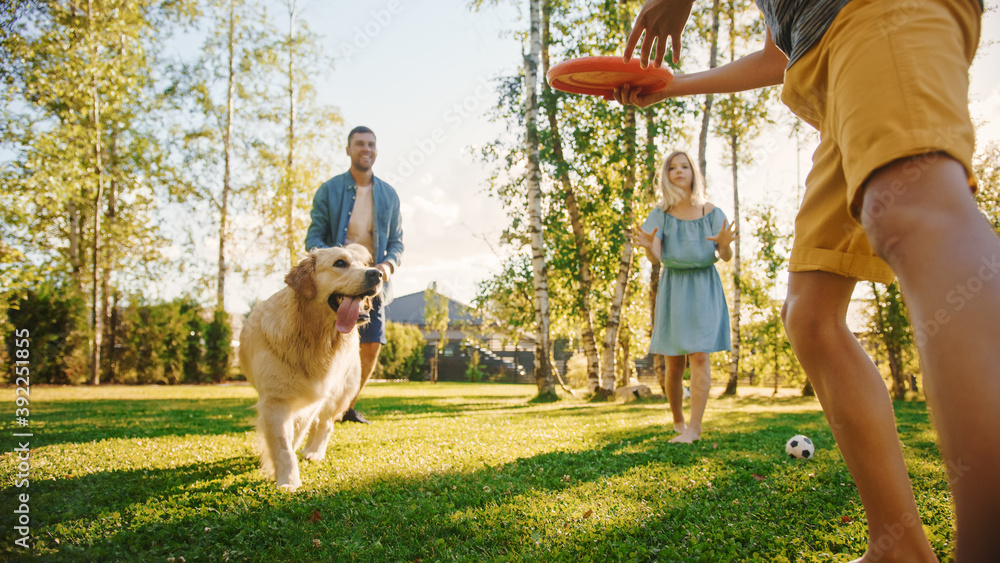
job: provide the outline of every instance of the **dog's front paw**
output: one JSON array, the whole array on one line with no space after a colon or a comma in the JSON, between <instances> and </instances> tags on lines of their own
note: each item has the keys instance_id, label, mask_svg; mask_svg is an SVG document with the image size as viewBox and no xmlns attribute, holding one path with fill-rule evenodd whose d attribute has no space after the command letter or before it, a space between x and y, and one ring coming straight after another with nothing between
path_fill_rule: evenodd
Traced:
<instances>
[{"instance_id":1,"label":"dog's front paw","mask_svg":"<svg viewBox=\"0 0 1000 563\"><path fill-rule=\"evenodd\" d=\"M279 489L289 492L295 492L302 484L300 479L296 478L290 478L285 482L283 482L280 479L277 484Z\"/></svg>"},{"instance_id":2,"label":"dog's front paw","mask_svg":"<svg viewBox=\"0 0 1000 563\"><path fill-rule=\"evenodd\" d=\"M321 451L317 451L313 452L311 451L307 451L303 452L303 459L311 461L316 462L322 461L325 457L325 450Z\"/></svg>"}]
</instances>

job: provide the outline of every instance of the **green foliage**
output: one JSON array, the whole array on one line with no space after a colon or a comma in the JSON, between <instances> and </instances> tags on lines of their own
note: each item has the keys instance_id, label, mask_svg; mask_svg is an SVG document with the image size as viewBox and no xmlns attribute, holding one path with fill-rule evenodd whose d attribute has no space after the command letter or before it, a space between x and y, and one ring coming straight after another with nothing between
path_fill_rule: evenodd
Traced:
<instances>
[{"instance_id":1,"label":"green foliage","mask_svg":"<svg viewBox=\"0 0 1000 563\"><path fill-rule=\"evenodd\" d=\"M873 293L872 306L872 315L869 325L869 330L875 341L882 345L875 344L874 356L884 376L889 382L895 398L899 400L904 400L908 382L916 392L917 371L919 373L918 359L912 328L898 282L894 282L883 288L874 283L869 284Z\"/></svg>"},{"instance_id":2,"label":"green foliage","mask_svg":"<svg viewBox=\"0 0 1000 563\"><path fill-rule=\"evenodd\" d=\"M476 348L472 348L466 367L466 375L470 383L477 383L483 380L484 372L480 364L480 351Z\"/></svg>"},{"instance_id":3,"label":"green foliage","mask_svg":"<svg viewBox=\"0 0 1000 563\"><path fill-rule=\"evenodd\" d=\"M740 290L742 298L742 316L748 321L741 325L741 363L743 371L749 374L749 384L766 384L764 378L770 375L770 383L776 389L781 386L804 383L804 375L794 356L780 317L783 299L776 297L778 277L787 265L791 235L778 222L776 210L770 204L750 208L746 221L757 242L757 246L751 261L755 269L745 269L740 276Z\"/></svg>"},{"instance_id":4,"label":"green foliage","mask_svg":"<svg viewBox=\"0 0 1000 563\"><path fill-rule=\"evenodd\" d=\"M232 330L229 324L228 316L224 311L216 310L213 314L213 321L207 325L205 332L205 362L208 376L212 382L220 382L229 378L230 363L233 356L232 343Z\"/></svg>"},{"instance_id":5,"label":"green foliage","mask_svg":"<svg viewBox=\"0 0 1000 563\"><path fill-rule=\"evenodd\" d=\"M522 253L506 260L499 272L479 283L477 294L473 302L474 307L482 314L484 319L494 324L509 337L511 341L516 342L535 329L535 320L532 275L530 257Z\"/></svg>"},{"instance_id":6,"label":"green foliage","mask_svg":"<svg viewBox=\"0 0 1000 563\"><path fill-rule=\"evenodd\" d=\"M743 397L710 400L702 441L688 446L667 443L674 434L664 426L665 406L650 403L590 405L572 398L555 403L528 403L537 391L535 385L371 383L361 400L378 425L339 425L325 462L301 464L303 489L292 495L280 491L259 471L252 408L257 396L251 387L94 387L32 389L32 416L45 423L45 439L32 444L31 495L33 550L10 558L66 561L143 560L377 561L724 562L808 563L852 560L864 554L869 536L860 499L816 399ZM918 506L934 553L942 561L952 557L955 537L947 468L938 455L924 402L894 404L899 433ZM801 432L818 446L814 460L790 460L783 451L786 439ZM0 496L13 499L17 458L8 454L0 459ZM16 514L0 511L0 541L11 547ZM10 393L2 408L13 413Z\"/></svg>"},{"instance_id":7,"label":"green foliage","mask_svg":"<svg viewBox=\"0 0 1000 563\"><path fill-rule=\"evenodd\" d=\"M28 330L30 382L34 384L79 384L87 379L87 312L84 300L70 288L41 284L35 289L16 292L9 296L9 308L7 312L9 329L4 335L8 358L13 358L13 350L25 346L15 346L16 337L21 331ZM14 370L10 369L8 373L8 382L13 382Z\"/></svg>"},{"instance_id":8,"label":"green foliage","mask_svg":"<svg viewBox=\"0 0 1000 563\"><path fill-rule=\"evenodd\" d=\"M424 357L423 352L427 342L417 326L388 321L385 326L386 342L382 347L379 355L377 369L377 378L384 379L420 381L424 378Z\"/></svg>"},{"instance_id":9,"label":"green foliage","mask_svg":"<svg viewBox=\"0 0 1000 563\"><path fill-rule=\"evenodd\" d=\"M435 347L438 352L443 351L449 341L448 332L448 328L450 323L448 299L443 295L437 292L436 283L424 291L424 300L425 304L424 317L424 323L426 330L436 332L438 337L435 343Z\"/></svg>"},{"instance_id":10,"label":"green foliage","mask_svg":"<svg viewBox=\"0 0 1000 563\"><path fill-rule=\"evenodd\" d=\"M599 342L611 312L629 227L646 215L655 196L652 184L658 154L681 141L682 116L689 100L670 100L641 112L596 98L562 93L543 85L539 121L539 148L543 174L542 217L552 336L578 340L581 327L589 315ZM515 139L490 145L483 152L483 158L497 168L490 189L503 205L511 220L501 240L512 248L513 257L498 274L480 286L477 304L485 307L488 316L511 333L535 330L534 295L527 245L529 239L525 184L520 170L526 159L523 126L517 125ZM639 5L635 3L586 2L547 2L543 41L543 65L579 56L619 54ZM499 103L493 117L498 122L523 124L525 116L523 84L518 76L501 81ZM641 307L629 307L632 300L627 297L621 311L628 319L620 325L640 349L650 315ZM641 272L630 262L629 279L634 286ZM575 233L581 231L588 250L584 256ZM590 286L581 288L583 271L590 273ZM570 191L579 213L570 206ZM591 303L589 309L583 307L584 297ZM570 222L579 219L578 230Z\"/></svg>"},{"instance_id":11,"label":"green foliage","mask_svg":"<svg viewBox=\"0 0 1000 563\"><path fill-rule=\"evenodd\" d=\"M976 197L977 202L986 217L990 222L996 232L1000 235L1000 142L993 141L979 151L973 164L978 186L978 191Z\"/></svg>"},{"instance_id":12,"label":"green foliage","mask_svg":"<svg viewBox=\"0 0 1000 563\"><path fill-rule=\"evenodd\" d=\"M124 348L119 360L112 383L175 384L184 381L186 358L189 348L190 325L200 312L200 307L189 299L179 299L166 303L149 304L141 302L131 304L123 310L116 341L121 342Z\"/></svg>"},{"instance_id":13,"label":"green foliage","mask_svg":"<svg viewBox=\"0 0 1000 563\"><path fill-rule=\"evenodd\" d=\"M206 330L209 326L197 315L188 315L187 327L188 329L183 370L185 381L189 383L205 383L208 370L205 364L207 341Z\"/></svg>"},{"instance_id":14,"label":"green foliage","mask_svg":"<svg viewBox=\"0 0 1000 563\"><path fill-rule=\"evenodd\" d=\"M587 387L587 359L585 355L582 351L577 351L571 356L566 365L566 373L564 378L568 387L578 389Z\"/></svg>"},{"instance_id":15,"label":"green foliage","mask_svg":"<svg viewBox=\"0 0 1000 563\"><path fill-rule=\"evenodd\" d=\"M161 119L155 72L160 41L176 24L192 14L192 1L155 3L118 0L95 0L91 5L51 1L41 2L33 17L16 25L5 42L21 71L11 78L7 94L13 103L5 104L0 119L5 160L2 172L3 194L0 198L0 218L9 228L7 242L39 263L54 262L73 274L78 285L80 273L92 268L94 255L73 250L92 243L95 212L102 224L104 267L116 272L127 269L134 275L144 275L162 259L157 251L163 241L151 216L158 206L152 191L169 182L170 172L164 161L164 147L153 131ZM104 197L97 199L97 187L103 179Z\"/></svg>"}]
</instances>

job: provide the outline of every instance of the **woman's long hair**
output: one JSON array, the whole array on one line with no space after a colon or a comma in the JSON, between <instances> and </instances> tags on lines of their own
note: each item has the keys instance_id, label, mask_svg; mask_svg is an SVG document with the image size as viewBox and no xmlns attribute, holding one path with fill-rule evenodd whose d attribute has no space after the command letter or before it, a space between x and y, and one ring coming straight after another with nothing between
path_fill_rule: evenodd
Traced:
<instances>
[{"instance_id":1,"label":"woman's long hair","mask_svg":"<svg viewBox=\"0 0 1000 563\"><path fill-rule=\"evenodd\" d=\"M673 151L663 162L660 169L658 182L662 193L661 209L665 212L678 203L688 197L687 189L674 185L669 179L668 169L672 160L679 155L683 155L687 159L692 171L692 187L691 200L694 205L701 205L705 203L705 187L703 177L699 169L685 151Z\"/></svg>"}]
</instances>

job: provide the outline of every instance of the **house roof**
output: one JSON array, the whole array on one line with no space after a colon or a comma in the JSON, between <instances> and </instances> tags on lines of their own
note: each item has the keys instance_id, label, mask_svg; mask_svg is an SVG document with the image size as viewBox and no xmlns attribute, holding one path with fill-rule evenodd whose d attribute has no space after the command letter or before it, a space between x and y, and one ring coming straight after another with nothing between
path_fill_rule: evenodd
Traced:
<instances>
[{"instance_id":1,"label":"house roof","mask_svg":"<svg viewBox=\"0 0 1000 563\"><path fill-rule=\"evenodd\" d=\"M411 324L421 326L425 324L424 319L425 305L424 292L422 291L395 298L386 308L387 319L393 322ZM482 325L482 320L472 307L451 299L439 293L435 292L439 297L446 299L448 304L449 324L453 325L457 323L478 326Z\"/></svg>"}]
</instances>

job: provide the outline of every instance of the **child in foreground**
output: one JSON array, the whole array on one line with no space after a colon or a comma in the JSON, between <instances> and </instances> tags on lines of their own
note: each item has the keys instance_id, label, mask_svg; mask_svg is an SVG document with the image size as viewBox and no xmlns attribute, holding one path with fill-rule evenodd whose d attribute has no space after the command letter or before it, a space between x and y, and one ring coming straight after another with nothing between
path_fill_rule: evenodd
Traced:
<instances>
[{"instance_id":1,"label":"child in foreground","mask_svg":"<svg viewBox=\"0 0 1000 563\"><path fill-rule=\"evenodd\" d=\"M846 325L846 310L858 279L888 283L897 275L912 320L931 411L950 478L956 510L956 560L962 562L1000 562L1000 241L974 203L972 168L974 132L968 109L968 71L978 45L983 4L974 0L928 0L921 2L893 2L886 0L757 0L767 26L763 50L709 71L677 76L668 90L646 96L624 85L614 95L620 103L645 106L673 96L734 92L783 83L782 99L793 112L822 132L796 223L787 297L782 314L793 349L811 380L866 509L870 545L860 561L933 561L937 558L925 536L897 435L891 401L880 374ZM661 66L667 38L671 37L674 62L679 59L682 32L694 0L646 0L625 46L626 62L645 31L639 62L646 67L655 43L654 65Z\"/></svg>"}]
</instances>

